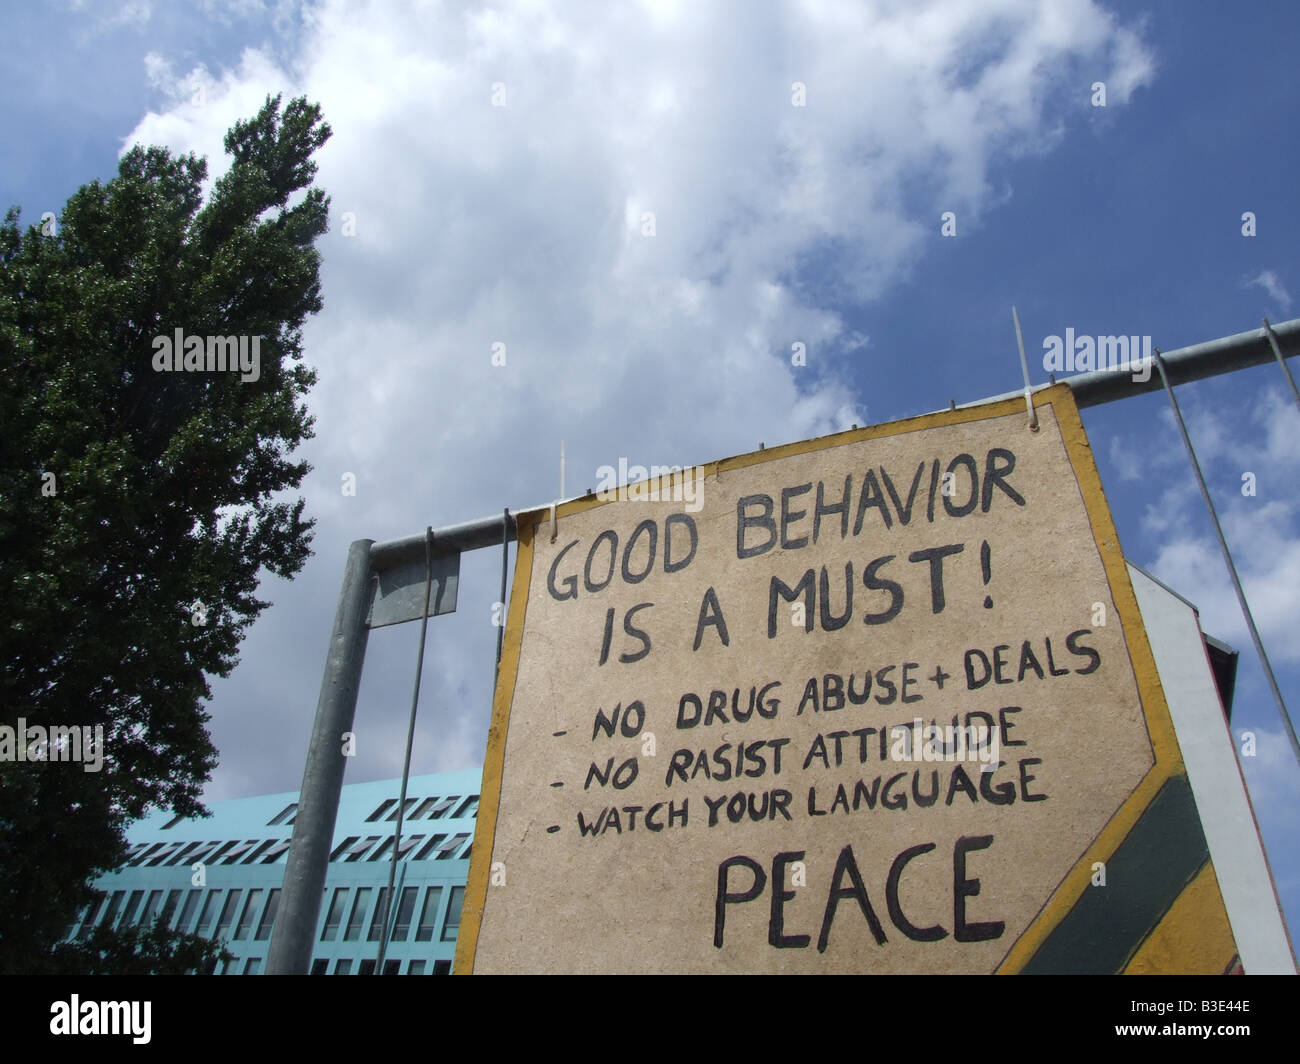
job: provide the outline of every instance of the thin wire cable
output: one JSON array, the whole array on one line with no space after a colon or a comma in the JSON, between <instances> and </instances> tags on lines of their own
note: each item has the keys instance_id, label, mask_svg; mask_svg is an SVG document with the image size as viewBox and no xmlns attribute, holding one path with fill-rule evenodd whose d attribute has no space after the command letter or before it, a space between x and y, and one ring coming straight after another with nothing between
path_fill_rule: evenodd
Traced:
<instances>
[{"instance_id":1,"label":"thin wire cable","mask_svg":"<svg viewBox=\"0 0 1300 1064\"><path fill-rule=\"evenodd\" d=\"M1266 316L1263 320L1263 326L1270 344L1280 366L1289 384L1298 405L1300 405L1300 391L1283 357L1275 334Z\"/></svg>"},{"instance_id":2,"label":"thin wire cable","mask_svg":"<svg viewBox=\"0 0 1300 1064\"><path fill-rule=\"evenodd\" d=\"M390 933L389 917L394 908L393 897L406 800L425 645L432 580L432 551L433 535L431 526L427 526L425 541L426 571L426 582L416 669L405 752L404 765L395 828L392 857L387 888L384 899L379 948L374 975L382 974L387 945Z\"/></svg>"},{"instance_id":3,"label":"thin wire cable","mask_svg":"<svg viewBox=\"0 0 1300 1064\"><path fill-rule=\"evenodd\" d=\"M1261 661L1271 689L1276 700L1298 764L1300 764L1300 744L1250 610L1233 560L1221 528L1217 513L1198 462L1177 401L1169 381L1159 348L1154 348L1154 359L1159 371L1198 484L1212 521L1221 550L1229 571L1241 610L1247 622L1253 643Z\"/></svg>"}]
</instances>

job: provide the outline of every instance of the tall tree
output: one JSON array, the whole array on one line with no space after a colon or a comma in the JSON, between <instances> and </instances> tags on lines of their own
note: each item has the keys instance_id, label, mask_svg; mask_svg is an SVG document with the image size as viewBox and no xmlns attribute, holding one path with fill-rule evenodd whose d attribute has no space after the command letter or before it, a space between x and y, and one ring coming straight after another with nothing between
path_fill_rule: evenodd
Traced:
<instances>
[{"instance_id":1,"label":"tall tree","mask_svg":"<svg viewBox=\"0 0 1300 1064\"><path fill-rule=\"evenodd\" d=\"M207 676L229 674L245 631L267 604L255 597L260 570L291 578L310 556L311 527L301 498L287 497L311 467L290 455L313 431L304 399L316 376L302 361L302 324L321 307L316 238L327 231L328 197L313 185L315 152L331 135L317 105L276 97L228 132L223 146L233 161L204 203L205 160L137 146L122 157L116 179L85 185L69 199L59 221L21 231L15 207L0 227L0 599L7 615L0 629L0 724L103 726L103 768L55 760L15 761L0 727L0 973L56 970L73 955L55 945L90 897L91 879L123 863L126 824L155 808L206 816L199 797L217 760L201 701L211 697ZM226 337L243 341L244 363L221 371Z\"/></svg>"}]
</instances>

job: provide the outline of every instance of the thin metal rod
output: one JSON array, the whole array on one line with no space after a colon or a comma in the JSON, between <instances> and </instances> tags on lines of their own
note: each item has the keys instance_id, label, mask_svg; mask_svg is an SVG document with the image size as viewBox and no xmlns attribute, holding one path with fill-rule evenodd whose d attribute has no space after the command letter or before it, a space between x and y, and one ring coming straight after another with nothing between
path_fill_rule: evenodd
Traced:
<instances>
[{"instance_id":1,"label":"thin metal rod","mask_svg":"<svg viewBox=\"0 0 1300 1064\"><path fill-rule=\"evenodd\" d=\"M404 763L395 828L395 834L387 890L385 897L378 955L374 975L382 974L387 945L391 932L389 916L394 910L394 891L408 786L427 629L432 580L432 547L434 536L432 528L427 526L425 535L426 551L426 583L421 622L419 645L405 751Z\"/></svg>"},{"instance_id":2,"label":"thin metal rod","mask_svg":"<svg viewBox=\"0 0 1300 1064\"><path fill-rule=\"evenodd\" d=\"M1263 318L1263 327L1267 334L1270 345L1277 360L1289 384L1298 405L1300 405L1300 391L1281 353L1274 331L1267 318Z\"/></svg>"},{"instance_id":3,"label":"thin metal rod","mask_svg":"<svg viewBox=\"0 0 1300 1064\"><path fill-rule=\"evenodd\" d=\"M346 763L343 748L344 735L352 731L359 686L369 632L367 617L370 595L372 539L360 539L350 545L327 657L282 887L281 899L268 953L267 974L305 975L310 967Z\"/></svg>"},{"instance_id":4,"label":"thin metal rod","mask_svg":"<svg viewBox=\"0 0 1300 1064\"><path fill-rule=\"evenodd\" d=\"M498 630L496 654L496 660L498 667L502 656L506 605L505 600L506 596L508 572L510 513L508 507L503 512L502 527L502 565L500 595L499 601L502 609ZM495 673L494 675L494 691L495 689Z\"/></svg>"},{"instance_id":5,"label":"thin metal rod","mask_svg":"<svg viewBox=\"0 0 1300 1064\"><path fill-rule=\"evenodd\" d=\"M1032 398L1032 391L1020 321L1014 304L1012 309L1020 360L1024 383L1024 393L1029 421L1028 426L1031 431L1038 431L1038 421Z\"/></svg>"},{"instance_id":6,"label":"thin metal rod","mask_svg":"<svg viewBox=\"0 0 1300 1064\"><path fill-rule=\"evenodd\" d=\"M1177 401L1166 372L1165 361L1157 347L1154 351L1154 359L1169 400L1201 493L1210 515L1221 550L1229 571L1239 604L1247 622L1252 640L1277 703L1298 764L1300 764L1300 744L1250 610L1234 563L1219 522L1218 516L1198 462Z\"/></svg>"}]
</instances>

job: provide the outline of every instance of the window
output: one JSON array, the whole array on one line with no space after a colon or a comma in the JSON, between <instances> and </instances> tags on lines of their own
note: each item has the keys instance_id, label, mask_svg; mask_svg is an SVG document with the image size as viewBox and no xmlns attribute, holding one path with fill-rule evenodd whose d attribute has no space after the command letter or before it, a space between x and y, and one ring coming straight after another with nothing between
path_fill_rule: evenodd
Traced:
<instances>
[{"instance_id":1,"label":"window","mask_svg":"<svg viewBox=\"0 0 1300 1064\"><path fill-rule=\"evenodd\" d=\"M234 919L235 912L239 901L243 893L243 889L235 889L230 891L225 904L222 908L215 931L215 937L219 938L225 935Z\"/></svg>"},{"instance_id":2,"label":"window","mask_svg":"<svg viewBox=\"0 0 1300 1064\"><path fill-rule=\"evenodd\" d=\"M231 848L238 845L238 840L233 841L227 841L217 846L217 847L201 859L208 863L216 863L219 858Z\"/></svg>"},{"instance_id":3,"label":"window","mask_svg":"<svg viewBox=\"0 0 1300 1064\"><path fill-rule=\"evenodd\" d=\"M429 815L429 819L435 819L442 816L460 800L459 796L442 799Z\"/></svg>"},{"instance_id":4,"label":"window","mask_svg":"<svg viewBox=\"0 0 1300 1064\"><path fill-rule=\"evenodd\" d=\"M208 891L208 900L203 902L203 912L199 913L199 926L194 929L195 935L203 935L204 939L208 937L208 930L217 914L217 898L220 898L221 891Z\"/></svg>"},{"instance_id":5,"label":"window","mask_svg":"<svg viewBox=\"0 0 1300 1064\"><path fill-rule=\"evenodd\" d=\"M380 805L371 815L366 818L366 822L372 822L377 820L389 809L397 804L397 799L392 798L384 800Z\"/></svg>"},{"instance_id":6,"label":"window","mask_svg":"<svg viewBox=\"0 0 1300 1064\"><path fill-rule=\"evenodd\" d=\"M427 815L432 807L440 800L436 797L425 799L411 815L410 819L419 819Z\"/></svg>"},{"instance_id":7,"label":"window","mask_svg":"<svg viewBox=\"0 0 1300 1064\"><path fill-rule=\"evenodd\" d=\"M289 850L290 846L290 839L275 841L262 858L262 863L273 863Z\"/></svg>"},{"instance_id":8,"label":"window","mask_svg":"<svg viewBox=\"0 0 1300 1064\"><path fill-rule=\"evenodd\" d=\"M424 959L410 960L406 974L411 975L421 975L425 974L426 963Z\"/></svg>"},{"instance_id":9,"label":"window","mask_svg":"<svg viewBox=\"0 0 1300 1064\"><path fill-rule=\"evenodd\" d=\"M161 889L149 893L148 900L141 913L140 922L142 925L147 926L152 924L159 911L164 893Z\"/></svg>"},{"instance_id":10,"label":"window","mask_svg":"<svg viewBox=\"0 0 1300 1064\"><path fill-rule=\"evenodd\" d=\"M178 889L169 892L161 911L161 917L165 925L170 926L171 920L175 913L183 891Z\"/></svg>"},{"instance_id":11,"label":"window","mask_svg":"<svg viewBox=\"0 0 1300 1064\"><path fill-rule=\"evenodd\" d=\"M423 860L427 858L433 850L439 846L448 837L444 834L436 834L431 836L429 842L424 845L415 856L414 860Z\"/></svg>"},{"instance_id":12,"label":"window","mask_svg":"<svg viewBox=\"0 0 1300 1064\"><path fill-rule=\"evenodd\" d=\"M403 820L409 817L411 807L420 800L417 798L408 798L403 805ZM396 820L398 813L397 809L393 809L386 819L391 822Z\"/></svg>"},{"instance_id":13,"label":"window","mask_svg":"<svg viewBox=\"0 0 1300 1064\"><path fill-rule=\"evenodd\" d=\"M165 863L169 866L175 866L187 861L191 863L200 859L200 855L216 846L216 843L199 841L189 844L175 854L171 859Z\"/></svg>"},{"instance_id":14,"label":"window","mask_svg":"<svg viewBox=\"0 0 1300 1064\"><path fill-rule=\"evenodd\" d=\"M131 892L120 922L121 927L130 926L133 922L144 894L143 890L137 890Z\"/></svg>"},{"instance_id":15,"label":"window","mask_svg":"<svg viewBox=\"0 0 1300 1064\"><path fill-rule=\"evenodd\" d=\"M360 836L351 836L344 839L332 852L330 856L330 861L336 860L347 850L359 840Z\"/></svg>"},{"instance_id":16,"label":"window","mask_svg":"<svg viewBox=\"0 0 1300 1064\"><path fill-rule=\"evenodd\" d=\"M396 975L400 973L400 960L390 960L385 961L384 967L382 973L384 975Z\"/></svg>"},{"instance_id":17,"label":"window","mask_svg":"<svg viewBox=\"0 0 1300 1064\"><path fill-rule=\"evenodd\" d=\"M359 940L364 922L372 888L366 887L357 888L357 893L348 922L344 938L349 941Z\"/></svg>"},{"instance_id":18,"label":"window","mask_svg":"<svg viewBox=\"0 0 1300 1064\"><path fill-rule=\"evenodd\" d=\"M393 836L387 836L379 846L372 852L367 860L374 861L380 860L391 847L393 843Z\"/></svg>"},{"instance_id":19,"label":"window","mask_svg":"<svg viewBox=\"0 0 1300 1064\"><path fill-rule=\"evenodd\" d=\"M459 851L470 837L469 833L462 833L454 836L441 846L437 854L437 859L450 859Z\"/></svg>"},{"instance_id":20,"label":"window","mask_svg":"<svg viewBox=\"0 0 1300 1064\"><path fill-rule=\"evenodd\" d=\"M271 826L293 822L288 818L293 817L298 808L298 803L292 803L267 822L267 826Z\"/></svg>"},{"instance_id":21,"label":"window","mask_svg":"<svg viewBox=\"0 0 1300 1064\"><path fill-rule=\"evenodd\" d=\"M347 853L345 860L351 862L360 860L367 850L373 845L380 840L381 836L370 836L353 846Z\"/></svg>"},{"instance_id":22,"label":"window","mask_svg":"<svg viewBox=\"0 0 1300 1064\"><path fill-rule=\"evenodd\" d=\"M176 927L180 931L186 931L194 915L202 891L198 889L192 889L188 893L178 921Z\"/></svg>"},{"instance_id":23,"label":"window","mask_svg":"<svg viewBox=\"0 0 1300 1064\"><path fill-rule=\"evenodd\" d=\"M262 957L251 957L246 962L244 970L244 975L250 975L261 974Z\"/></svg>"},{"instance_id":24,"label":"window","mask_svg":"<svg viewBox=\"0 0 1300 1064\"><path fill-rule=\"evenodd\" d=\"M89 934L95 922L95 918L102 906L107 895L101 892L96 892L96 895L84 912L82 922L77 936L77 940L84 940Z\"/></svg>"},{"instance_id":25,"label":"window","mask_svg":"<svg viewBox=\"0 0 1300 1064\"><path fill-rule=\"evenodd\" d=\"M174 856L178 852L186 847L186 843L182 841L166 844L159 850L146 862L149 867L155 867L163 863L167 859Z\"/></svg>"},{"instance_id":26,"label":"window","mask_svg":"<svg viewBox=\"0 0 1300 1064\"><path fill-rule=\"evenodd\" d=\"M216 909L217 899L222 891L212 889L208 894L199 918L198 924L194 933L203 937L208 937L208 931L212 924Z\"/></svg>"},{"instance_id":27,"label":"window","mask_svg":"<svg viewBox=\"0 0 1300 1064\"><path fill-rule=\"evenodd\" d=\"M309 975L325 975L328 967L328 959L314 959Z\"/></svg>"},{"instance_id":28,"label":"window","mask_svg":"<svg viewBox=\"0 0 1300 1064\"><path fill-rule=\"evenodd\" d=\"M466 799L456 811L453 816L457 818L470 817L476 817L479 803L479 795L472 795Z\"/></svg>"},{"instance_id":29,"label":"window","mask_svg":"<svg viewBox=\"0 0 1300 1064\"><path fill-rule=\"evenodd\" d=\"M101 926L112 927L122 903L125 893L124 891L115 891L111 895L106 909L100 921Z\"/></svg>"},{"instance_id":30,"label":"window","mask_svg":"<svg viewBox=\"0 0 1300 1064\"><path fill-rule=\"evenodd\" d=\"M358 974L365 976L374 974L376 962L375 959L365 959L361 961Z\"/></svg>"},{"instance_id":31,"label":"window","mask_svg":"<svg viewBox=\"0 0 1300 1064\"><path fill-rule=\"evenodd\" d=\"M336 936L350 888L335 888L332 901L327 912L321 937L321 941L333 941Z\"/></svg>"},{"instance_id":32,"label":"window","mask_svg":"<svg viewBox=\"0 0 1300 1064\"><path fill-rule=\"evenodd\" d=\"M432 886L427 890L416 935L416 941L428 941L432 940L437 917L441 902L442 886Z\"/></svg>"},{"instance_id":33,"label":"window","mask_svg":"<svg viewBox=\"0 0 1300 1064\"><path fill-rule=\"evenodd\" d=\"M339 959L336 963L333 975L347 975L351 973L352 959Z\"/></svg>"},{"instance_id":34,"label":"window","mask_svg":"<svg viewBox=\"0 0 1300 1064\"><path fill-rule=\"evenodd\" d=\"M465 890L464 886L455 886L451 891L447 915L443 925L442 941L454 941L457 937Z\"/></svg>"},{"instance_id":35,"label":"window","mask_svg":"<svg viewBox=\"0 0 1300 1064\"><path fill-rule=\"evenodd\" d=\"M257 910L262 898L263 890L259 888L248 889L247 899L233 938L239 940L248 938L250 932L257 915Z\"/></svg>"},{"instance_id":36,"label":"window","mask_svg":"<svg viewBox=\"0 0 1300 1064\"><path fill-rule=\"evenodd\" d=\"M155 854L160 850L164 849L169 844L163 843L156 843L150 845L128 862L133 865L141 865L149 857Z\"/></svg>"},{"instance_id":37,"label":"window","mask_svg":"<svg viewBox=\"0 0 1300 1064\"><path fill-rule=\"evenodd\" d=\"M281 840L269 839L263 841L255 848L248 853L240 863L249 864L254 863L258 858L278 841Z\"/></svg>"},{"instance_id":38,"label":"window","mask_svg":"<svg viewBox=\"0 0 1300 1064\"><path fill-rule=\"evenodd\" d=\"M406 887L401 891L396 921L392 937L392 941L407 941L409 930L419 889L418 887Z\"/></svg>"},{"instance_id":39,"label":"window","mask_svg":"<svg viewBox=\"0 0 1300 1064\"><path fill-rule=\"evenodd\" d=\"M380 937L380 932L385 920L385 904L387 896L387 887L379 888L377 902L367 938L368 941L378 941Z\"/></svg>"},{"instance_id":40,"label":"window","mask_svg":"<svg viewBox=\"0 0 1300 1064\"><path fill-rule=\"evenodd\" d=\"M237 862L240 856L245 854L258 843L256 839L237 843L225 854L222 863L227 864L233 864Z\"/></svg>"},{"instance_id":41,"label":"window","mask_svg":"<svg viewBox=\"0 0 1300 1064\"><path fill-rule=\"evenodd\" d=\"M404 837L398 851L399 857L404 859L407 853L425 837L421 834Z\"/></svg>"},{"instance_id":42,"label":"window","mask_svg":"<svg viewBox=\"0 0 1300 1064\"><path fill-rule=\"evenodd\" d=\"M451 961L447 960L435 960L433 974L436 975L447 975L451 974Z\"/></svg>"},{"instance_id":43,"label":"window","mask_svg":"<svg viewBox=\"0 0 1300 1064\"><path fill-rule=\"evenodd\" d=\"M278 905L281 891L278 887L270 891L266 908L256 931L255 940L264 941L269 939L273 925L278 909Z\"/></svg>"}]
</instances>

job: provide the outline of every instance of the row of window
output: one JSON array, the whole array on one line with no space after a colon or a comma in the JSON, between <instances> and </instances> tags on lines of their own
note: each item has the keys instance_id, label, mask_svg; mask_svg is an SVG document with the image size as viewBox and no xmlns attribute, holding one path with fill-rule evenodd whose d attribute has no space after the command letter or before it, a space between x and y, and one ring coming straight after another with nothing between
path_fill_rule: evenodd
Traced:
<instances>
[{"instance_id":1,"label":"row of window","mask_svg":"<svg viewBox=\"0 0 1300 1064\"><path fill-rule=\"evenodd\" d=\"M286 854L290 846L290 839L254 839L225 841L138 843L128 853L125 865L140 867L173 866L200 862L206 865L227 864L275 863ZM403 836L399 849L399 857L406 858L410 850L421 842L425 843L414 855L413 860L469 858L469 850L460 853L471 836L469 832L417 835ZM359 861L374 847L368 860L381 860L394 843L392 835L352 836L345 838L331 855L331 860Z\"/></svg>"},{"instance_id":2,"label":"row of window","mask_svg":"<svg viewBox=\"0 0 1300 1064\"><path fill-rule=\"evenodd\" d=\"M418 797L406 799L402 807L403 820L430 819L437 819L447 815L453 819L477 816L480 795L470 795L463 800L458 796L442 798L434 797L422 800ZM398 814L398 798L385 799L366 819L367 823L377 821L387 812L386 821L396 821ZM448 812L459 803L454 812ZM419 802L418 808L412 809Z\"/></svg>"},{"instance_id":3,"label":"row of window","mask_svg":"<svg viewBox=\"0 0 1300 1064\"><path fill-rule=\"evenodd\" d=\"M319 959L314 961L310 973L314 975L323 975L327 974L342 975L356 974L361 975L375 975L376 958L362 959L356 971L353 970L354 959L342 958L335 961L332 972L328 972L329 959ZM427 971L427 961L423 959L413 959L408 962L404 975L424 975ZM432 975L451 975L452 962L448 960L437 960L433 962ZM404 974L400 972L401 960L387 959L382 974L387 975Z\"/></svg>"},{"instance_id":4,"label":"row of window","mask_svg":"<svg viewBox=\"0 0 1300 1064\"><path fill-rule=\"evenodd\" d=\"M388 958L385 962L382 975L425 975L428 970L428 962L424 959L412 959L406 962L405 973L401 971L402 960ZM335 960L332 974L339 975L375 975L376 958L361 959L355 974L353 970L354 958L343 958ZM263 957L250 957L243 961L235 960L225 967L222 974L237 974L254 975L262 973ZM435 960L433 964L432 975L451 975L452 962L448 960ZM318 959L313 962L310 975L323 975L328 973L330 961L326 959ZM203 974L212 974L216 971L214 966Z\"/></svg>"},{"instance_id":5,"label":"row of window","mask_svg":"<svg viewBox=\"0 0 1300 1064\"><path fill-rule=\"evenodd\" d=\"M472 847L466 846L473 835L467 832L451 834L435 834L427 837L422 834L403 836L398 847L398 859L425 860L458 858L464 860L470 859ZM373 835L368 837L348 836L331 852L330 861L359 861L365 858L371 861L378 861L391 854L394 839L392 835ZM411 850L418 845L419 849L411 857Z\"/></svg>"},{"instance_id":6,"label":"row of window","mask_svg":"<svg viewBox=\"0 0 1300 1064\"><path fill-rule=\"evenodd\" d=\"M88 907L76 937L84 940L96 925L127 927L134 924L151 924L159 915L168 927L179 905L180 914L174 925L177 930L211 938L229 937L231 941L266 941L270 938L279 903L281 889L235 888L227 890L210 889L199 908L204 889L116 892L100 897ZM379 942L386 914L392 931L389 941L403 942L409 939L420 891L425 893L413 941L433 941L442 914L440 941L455 941L458 933L465 887L451 887L445 913L442 912L443 885L401 888L395 911L384 912L388 887L336 887L324 916L320 941L335 941L342 925L344 941L359 941L362 929L368 927L366 941ZM347 923L343 926L344 912L348 912ZM191 926L197 910L197 923Z\"/></svg>"},{"instance_id":7,"label":"row of window","mask_svg":"<svg viewBox=\"0 0 1300 1064\"><path fill-rule=\"evenodd\" d=\"M452 818L476 816L480 795L472 795L463 799L459 796L428 798L412 813L412 806L422 801L419 797L407 799L403 807L403 819L439 819L460 802L455 812L450 814ZM268 826L293 825L299 806L295 801L287 806L267 822ZM391 811L386 820L396 821L398 798L391 798L385 800L366 820L370 822L376 821L386 812ZM168 830L185 820L184 816L178 815L162 826L162 830Z\"/></svg>"},{"instance_id":8,"label":"row of window","mask_svg":"<svg viewBox=\"0 0 1300 1064\"><path fill-rule=\"evenodd\" d=\"M101 895L85 912L77 937L84 940L96 925L128 927L135 924L150 925L160 915L166 926L207 937L222 937L234 926L233 939L269 940L279 903L280 889L242 888L228 891L209 889L195 926L190 926L204 894L204 889L152 890L117 891ZM173 925L172 919L179 905L181 913ZM223 905L219 898L224 892L226 896Z\"/></svg>"},{"instance_id":9,"label":"row of window","mask_svg":"<svg viewBox=\"0 0 1300 1064\"><path fill-rule=\"evenodd\" d=\"M248 840L187 842L137 843L128 853L125 865L155 867L163 864L170 866L200 862L207 864L252 864L260 859L262 863L274 863L289 850L290 839Z\"/></svg>"},{"instance_id":10,"label":"row of window","mask_svg":"<svg viewBox=\"0 0 1300 1064\"><path fill-rule=\"evenodd\" d=\"M366 941L379 941L383 925L387 888L355 887L336 887L326 911L320 941L360 941L362 929L368 926ZM392 932L389 941L408 941L421 887L403 887L397 897L396 911L387 913ZM437 929L444 887L435 885L426 888L414 936L414 941L432 941ZM441 924L440 941L455 941L458 933L465 889L462 885L450 888L446 911ZM371 894L377 894L372 906Z\"/></svg>"}]
</instances>

